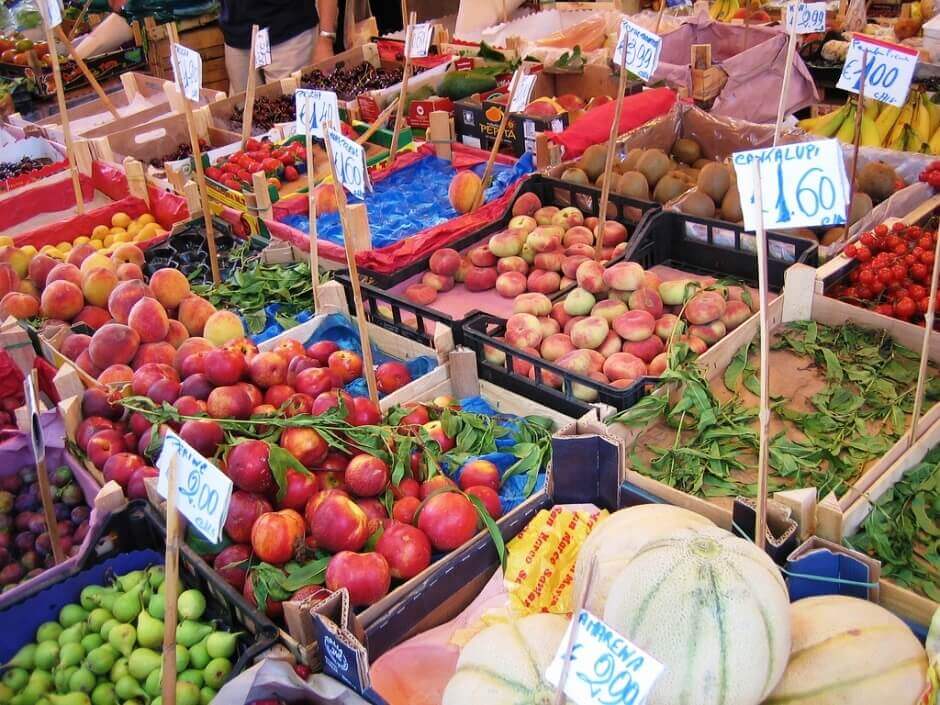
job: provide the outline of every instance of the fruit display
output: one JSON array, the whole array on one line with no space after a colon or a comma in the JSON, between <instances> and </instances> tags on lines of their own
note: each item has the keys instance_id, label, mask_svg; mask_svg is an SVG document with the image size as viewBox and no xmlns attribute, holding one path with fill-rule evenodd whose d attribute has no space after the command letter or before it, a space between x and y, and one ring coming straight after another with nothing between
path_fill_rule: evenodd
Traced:
<instances>
[{"instance_id":1,"label":"fruit display","mask_svg":"<svg viewBox=\"0 0 940 705\"><path fill-rule=\"evenodd\" d=\"M40 65L51 66L50 51L47 42L35 42L21 34L17 36L0 36L0 63L12 64L23 67L28 66L30 62L30 52L34 54L35 59ZM66 62L66 57L60 57L61 61Z\"/></svg>"},{"instance_id":2,"label":"fruit display","mask_svg":"<svg viewBox=\"0 0 940 705\"><path fill-rule=\"evenodd\" d=\"M295 121L295 101L293 95L285 95L272 98L261 96L256 97L253 105L252 120L252 130L255 135L269 130L279 123L291 123ZM240 131L243 123L244 107L235 106L229 119L233 130Z\"/></svg>"},{"instance_id":3,"label":"fruit display","mask_svg":"<svg viewBox=\"0 0 940 705\"><path fill-rule=\"evenodd\" d=\"M174 151L167 153L160 157L154 158L150 160L150 166L158 169L162 169L165 162L172 161L176 161L190 158L192 155L192 147L190 143L187 142L179 144ZM201 150L204 151L210 148L208 144L204 139L200 138L198 141Z\"/></svg>"},{"instance_id":4,"label":"fruit display","mask_svg":"<svg viewBox=\"0 0 940 705\"><path fill-rule=\"evenodd\" d=\"M36 631L34 641L19 648L7 663L0 688L9 702L37 701L41 698L62 705L157 700L161 692L165 605L163 566L152 566L114 576L109 585L89 585L80 590L77 601L62 605L55 620L44 622ZM231 674L240 639L239 633L222 630L207 611L208 599L201 591L183 587L178 597L178 625L176 635L177 680L176 685L176 702L192 704L209 703Z\"/></svg>"},{"instance_id":5,"label":"fruit display","mask_svg":"<svg viewBox=\"0 0 940 705\"><path fill-rule=\"evenodd\" d=\"M399 67L390 69L378 68L365 61L349 68L340 62L327 74L316 68L302 74L300 80L300 87L305 89L324 90L335 92L340 100L352 100L362 93L391 87L401 82L403 70ZM414 73L418 73L423 69L414 66Z\"/></svg>"},{"instance_id":6,"label":"fruit display","mask_svg":"<svg viewBox=\"0 0 940 705\"><path fill-rule=\"evenodd\" d=\"M5 181L14 177L21 176L40 169L51 164L52 160L45 158L34 159L29 157L25 157L15 162L0 162L0 181Z\"/></svg>"},{"instance_id":7,"label":"fruit display","mask_svg":"<svg viewBox=\"0 0 940 705\"><path fill-rule=\"evenodd\" d=\"M276 145L267 138L260 139L248 138L244 149L223 157L206 169L206 177L236 191L252 191L252 175L259 172L263 173L271 185L279 189L282 182L297 182L301 174L306 174L306 159L303 141L295 141L280 145Z\"/></svg>"}]
</instances>

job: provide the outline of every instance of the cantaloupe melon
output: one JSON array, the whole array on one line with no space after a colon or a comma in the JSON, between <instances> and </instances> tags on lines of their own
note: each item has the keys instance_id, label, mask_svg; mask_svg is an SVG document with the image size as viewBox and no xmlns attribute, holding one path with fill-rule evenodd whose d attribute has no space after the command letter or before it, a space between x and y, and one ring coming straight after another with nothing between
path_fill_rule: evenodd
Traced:
<instances>
[{"instance_id":1,"label":"cantaloupe melon","mask_svg":"<svg viewBox=\"0 0 940 705\"><path fill-rule=\"evenodd\" d=\"M792 604L790 609L792 638L790 660L782 679L766 701L767 705L914 705L927 684L927 656L921 644L902 620L878 605L859 599L840 596L825 596L804 599Z\"/></svg>"},{"instance_id":2,"label":"cantaloupe melon","mask_svg":"<svg viewBox=\"0 0 940 705\"><path fill-rule=\"evenodd\" d=\"M667 666L652 690L647 705L757 705L773 690L784 671L790 649L789 604L786 588L778 569L762 550L716 526L674 530L669 537L649 544L635 555L613 581L603 614L604 621Z\"/></svg>"},{"instance_id":3,"label":"cantaloupe melon","mask_svg":"<svg viewBox=\"0 0 940 705\"><path fill-rule=\"evenodd\" d=\"M585 609L596 615L602 615L612 582L627 563L649 543L666 538L676 529L715 526L712 522L701 515L672 505L648 504L620 510L612 514L597 525L583 544L579 552L575 570L573 603L577 603L584 588L591 560L595 560L595 568L590 593L586 596Z\"/></svg>"},{"instance_id":4,"label":"cantaloupe melon","mask_svg":"<svg viewBox=\"0 0 940 705\"><path fill-rule=\"evenodd\" d=\"M447 685L442 698L442 705L548 705L553 702L555 689L544 678L545 671L553 658L564 635L569 620L559 615L539 613L506 623L493 625L473 637L463 648L458 659L456 672Z\"/></svg>"}]
</instances>

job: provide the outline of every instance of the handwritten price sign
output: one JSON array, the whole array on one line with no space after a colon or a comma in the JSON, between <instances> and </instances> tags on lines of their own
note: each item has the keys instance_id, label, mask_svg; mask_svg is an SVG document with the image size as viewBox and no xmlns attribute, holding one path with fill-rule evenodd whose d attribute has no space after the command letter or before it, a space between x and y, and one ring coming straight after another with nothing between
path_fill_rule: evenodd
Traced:
<instances>
[{"instance_id":1,"label":"handwritten price sign","mask_svg":"<svg viewBox=\"0 0 940 705\"><path fill-rule=\"evenodd\" d=\"M518 84L513 95L513 100L509 107L509 112L514 113L523 112L528 104L530 98L532 94L537 77L537 74L521 74L518 78Z\"/></svg>"},{"instance_id":2,"label":"handwritten price sign","mask_svg":"<svg viewBox=\"0 0 940 705\"><path fill-rule=\"evenodd\" d=\"M165 499L169 493L168 476L170 457L177 456L177 506L184 516L209 540L217 544L221 539L223 526L228 512L233 486L229 478L173 432L167 430L161 453L156 464L159 471L157 491Z\"/></svg>"},{"instance_id":3,"label":"handwritten price sign","mask_svg":"<svg viewBox=\"0 0 940 705\"><path fill-rule=\"evenodd\" d=\"M899 107L903 106L907 98L918 55L915 49L856 34L853 38L848 49L842 73L837 84L838 88L855 93L859 93L863 66L867 50L867 66L865 72L865 96Z\"/></svg>"},{"instance_id":4,"label":"handwritten price sign","mask_svg":"<svg viewBox=\"0 0 940 705\"><path fill-rule=\"evenodd\" d=\"M826 31L826 2L809 3L797 2L792 2L787 6L786 19L786 31L791 31L795 20L797 34L806 34Z\"/></svg>"},{"instance_id":5,"label":"handwritten price sign","mask_svg":"<svg viewBox=\"0 0 940 705\"><path fill-rule=\"evenodd\" d=\"M319 138L323 137L323 125L327 123L338 126L341 122L339 112L337 95L333 92L327 91L303 89L298 89L295 94L296 134L310 134Z\"/></svg>"},{"instance_id":6,"label":"handwritten price sign","mask_svg":"<svg viewBox=\"0 0 940 705\"><path fill-rule=\"evenodd\" d=\"M202 60L200 54L195 51L178 44L172 44L174 72L178 86L185 97L191 101L198 102L200 98L200 92L202 85Z\"/></svg>"},{"instance_id":7,"label":"handwritten price sign","mask_svg":"<svg viewBox=\"0 0 940 705\"><path fill-rule=\"evenodd\" d=\"M59 0L40 0L39 6L44 12L44 20L49 28L54 28L62 24L62 10Z\"/></svg>"},{"instance_id":8,"label":"handwritten price sign","mask_svg":"<svg viewBox=\"0 0 940 705\"><path fill-rule=\"evenodd\" d=\"M844 224L849 190L841 150L837 140L831 139L735 153L731 158L736 172L745 229L755 231L759 224L754 191L756 187L752 163L759 163L762 190L763 224L766 229L809 227Z\"/></svg>"},{"instance_id":9,"label":"handwritten price sign","mask_svg":"<svg viewBox=\"0 0 940 705\"><path fill-rule=\"evenodd\" d=\"M334 168L339 182L356 197L364 200L368 182L368 177L364 147L331 128L327 130L332 154Z\"/></svg>"},{"instance_id":10,"label":"handwritten price sign","mask_svg":"<svg viewBox=\"0 0 940 705\"><path fill-rule=\"evenodd\" d=\"M413 58L418 58L427 57L433 33L433 28L430 23L416 24L412 27L410 57Z\"/></svg>"},{"instance_id":11,"label":"handwritten price sign","mask_svg":"<svg viewBox=\"0 0 940 705\"><path fill-rule=\"evenodd\" d=\"M577 617L579 624L564 689L566 696L579 705L622 705L628 703L639 705L644 702L656 681L664 670L664 666L586 610L582 610ZM557 687L561 677L562 668L574 620L572 620L556 654L545 674L547 680Z\"/></svg>"},{"instance_id":12,"label":"handwritten price sign","mask_svg":"<svg viewBox=\"0 0 940 705\"><path fill-rule=\"evenodd\" d=\"M623 55L623 48L626 41L626 55L625 68L645 81L649 81L658 66L662 44L662 38L623 18L621 22L620 32L613 56L614 62L619 66Z\"/></svg>"},{"instance_id":13,"label":"handwritten price sign","mask_svg":"<svg viewBox=\"0 0 940 705\"><path fill-rule=\"evenodd\" d=\"M255 67L260 68L265 67L271 64L272 60L271 53L269 30L268 28L263 28L258 30L255 46Z\"/></svg>"}]
</instances>

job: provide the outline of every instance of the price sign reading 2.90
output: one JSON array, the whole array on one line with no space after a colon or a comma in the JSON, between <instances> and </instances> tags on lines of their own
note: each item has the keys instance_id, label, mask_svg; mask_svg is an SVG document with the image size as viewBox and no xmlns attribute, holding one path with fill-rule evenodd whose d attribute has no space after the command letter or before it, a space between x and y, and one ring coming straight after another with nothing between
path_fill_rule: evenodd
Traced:
<instances>
[{"instance_id":1,"label":"price sign reading 2.90","mask_svg":"<svg viewBox=\"0 0 940 705\"><path fill-rule=\"evenodd\" d=\"M645 81L649 81L658 66L662 43L661 37L623 18L621 22L620 32L613 56L615 63L619 65L623 56L623 44L627 41L625 68Z\"/></svg>"},{"instance_id":2,"label":"price sign reading 2.90","mask_svg":"<svg viewBox=\"0 0 940 705\"><path fill-rule=\"evenodd\" d=\"M368 182L365 154L363 147L334 129L331 128L327 130L331 148L334 168L339 182L356 197L364 200Z\"/></svg>"},{"instance_id":3,"label":"price sign reading 2.90","mask_svg":"<svg viewBox=\"0 0 940 705\"><path fill-rule=\"evenodd\" d=\"M844 224L849 190L840 146L836 140L832 139L736 153L731 157L736 173L745 229L755 231L760 223L755 196L756 181L753 171L753 162L759 163L762 190L763 224L764 229L809 227Z\"/></svg>"},{"instance_id":4,"label":"price sign reading 2.90","mask_svg":"<svg viewBox=\"0 0 940 705\"><path fill-rule=\"evenodd\" d=\"M860 93L863 64L867 62L865 69L865 96L900 108L906 102L912 78L917 62L918 55L915 49L882 41L874 38L856 34L851 41L837 87L855 93Z\"/></svg>"}]
</instances>

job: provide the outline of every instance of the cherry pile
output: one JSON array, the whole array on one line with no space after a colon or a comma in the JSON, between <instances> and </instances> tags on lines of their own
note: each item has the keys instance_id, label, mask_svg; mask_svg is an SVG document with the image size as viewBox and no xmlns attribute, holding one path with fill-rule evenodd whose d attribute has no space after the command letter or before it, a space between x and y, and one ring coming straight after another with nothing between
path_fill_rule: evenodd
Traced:
<instances>
[{"instance_id":1,"label":"cherry pile","mask_svg":"<svg viewBox=\"0 0 940 705\"><path fill-rule=\"evenodd\" d=\"M150 165L158 169L163 168L164 163L186 159L192 156L192 148L189 142L179 144L175 150L161 157L155 158L150 160ZM210 147L206 141L200 138L199 141L200 149L204 151Z\"/></svg>"},{"instance_id":2,"label":"cherry pile","mask_svg":"<svg viewBox=\"0 0 940 705\"><path fill-rule=\"evenodd\" d=\"M387 88L397 84L402 80L403 69L399 67L389 69L377 68L366 62L362 62L358 66L347 68L342 64L338 64L330 73L325 74L317 68L301 76L301 86L306 89L325 90L335 91L340 98L349 100L366 91Z\"/></svg>"},{"instance_id":3,"label":"cherry pile","mask_svg":"<svg viewBox=\"0 0 940 705\"><path fill-rule=\"evenodd\" d=\"M295 118L295 101L292 95L273 98L259 97L255 98L252 118L253 130L266 131L271 129L277 123L293 122ZM229 121L234 125L242 126L243 121L243 109L236 106Z\"/></svg>"},{"instance_id":4,"label":"cherry pile","mask_svg":"<svg viewBox=\"0 0 940 705\"><path fill-rule=\"evenodd\" d=\"M940 160L935 160L930 163L930 165L920 173L918 177L920 181L928 184L935 189L940 190Z\"/></svg>"},{"instance_id":5,"label":"cherry pile","mask_svg":"<svg viewBox=\"0 0 940 705\"><path fill-rule=\"evenodd\" d=\"M904 321L921 321L928 307L930 282L934 265L934 252L937 234L934 230L927 231L919 226L898 222L890 226L881 223L873 229L862 234L858 241L847 245L844 252L846 256L857 261L860 265L849 273L848 282L837 285L830 294L835 297Z\"/></svg>"},{"instance_id":6,"label":"cherry pile","mask_svg":"<svg viewBox=\"0 0 940 705\"><path fill-rule=\"evenodd\" d=\"M30 172L44 167L52 163L51 159L45 158L34 159L29 157L25 157L16 162L0 162L0 181L4 181Z\"/></svg>"}]
</instances>

